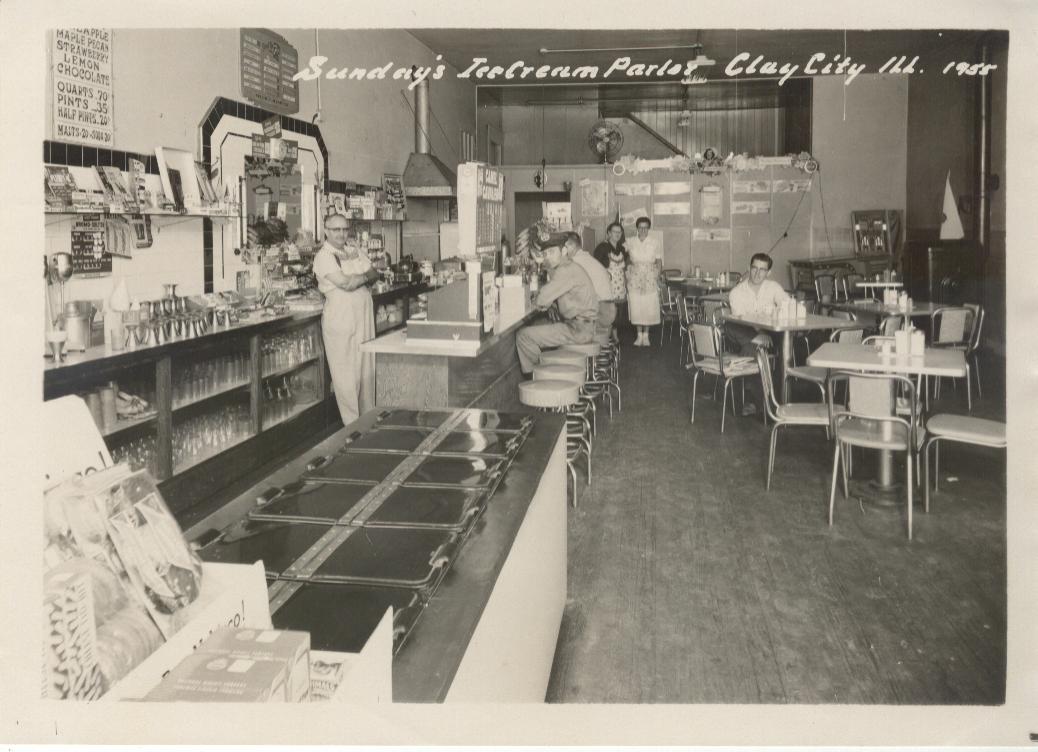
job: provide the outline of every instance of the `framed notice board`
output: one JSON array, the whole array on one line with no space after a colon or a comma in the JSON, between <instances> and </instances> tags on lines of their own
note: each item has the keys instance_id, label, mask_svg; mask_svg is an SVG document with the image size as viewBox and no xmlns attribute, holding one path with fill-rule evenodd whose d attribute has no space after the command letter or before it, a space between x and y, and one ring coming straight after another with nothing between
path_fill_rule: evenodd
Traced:
<instances>
[{"instance_id":1,"label":"framed notice board","mask_svg":"<svg viewBox=\"0 0 1038 752\"><path fill-rule=\"evenodd\" d=\"M76 218L71 231L71 251L73 275L96 276L112 273L112 256L107 252L105 218L100 214L83 214Z\"/></svg>"},{"instance_id":2,"label":"framed notice board","mask_svg":"<svg viewBox=\"0 0 1038 752\"><path fill-rule=\"evenodd\" d=\"M243 28L240 32L240 76L242 97L270 111L285 114L293 114L299 111L298 82L292 80L298 69L298 53L283 37L267 29Z\"/></svg>"}]
</instances>

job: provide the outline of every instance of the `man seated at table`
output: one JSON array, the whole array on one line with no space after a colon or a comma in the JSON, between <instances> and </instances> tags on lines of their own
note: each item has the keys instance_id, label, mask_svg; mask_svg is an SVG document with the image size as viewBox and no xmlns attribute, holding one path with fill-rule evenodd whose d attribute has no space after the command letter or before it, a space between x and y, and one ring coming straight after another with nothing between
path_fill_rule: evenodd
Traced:
<instances>
[{"instance_id":1,"label":"man seated at table","mask_svg":"<svg viewBox=\"0 0 1038 752\"><path fill-rule=\"evenodd\" d=\"M789 297L783 288L775 281L768 279L773 263L772 257L765 253L755 253L751 258L748 276L738 283L729 293L729 303L732 315L738 317L771 316L777 306L785 305ZM757 346L771 346L770 335L748 326L729 322L725 324L725 335L736 344L738 353L746 356L755 357ZM743 408L743 415L751 415L756 413L756 405L748 399ZM754 398L754 403L758 398L756 384L752 379L748 385L748 390Z\"/></svg>"},{"instance_id":2,"label":"man seated at table","mask_svg":"<svg viewBox=\"0 0 1038 752\"><path fill-rule=\"evenodd\" d=\"M516 339L518 355L524 378L529 378L533 369L539 362L542 349L570 344L587 344L593 342L598 311L598 300L592 283L586 272L571 259L571 249L566 243L566 237L554 235L540 247L550 279L538 292L535 303L542 311L554 306L557 310L559 321L526 326L519 331Z\"/></svg>"},{"instance_id":3,"label":"man seated at table","mask_svg":"<svg viewBox=\"0 0 1038 752\"><path fill-rule=\"evenodd\" d=\"M617 314L617 306L614 300L610 276L606 268L593 256L582 248L580 236L574 232L566 232L565 249L569 252L573 262L581 267L588 274L598 301L597 319L593 341L604 347L608 344L613 325Z\"/></svg>"}]
</instances>

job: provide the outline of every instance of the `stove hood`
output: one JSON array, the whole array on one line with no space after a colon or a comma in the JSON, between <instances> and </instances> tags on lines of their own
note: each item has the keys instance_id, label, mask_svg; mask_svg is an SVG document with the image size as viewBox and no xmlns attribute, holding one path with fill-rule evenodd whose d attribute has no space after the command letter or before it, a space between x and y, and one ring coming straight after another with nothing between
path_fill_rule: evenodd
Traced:
<instances>
[{"instance_id":1,"label":"stove hood","mask_svg":"<svg viewBox=\"0 0 1038 752\"><path fill-rule=\"evenodd\" d=\"M404 195L409 198L421 198L444 199L456 196L457 179L455 173L431 152L429 142L429 118L428 81L423 79L415 88L415 152L410 155L403 174Z\"/></svg>"}]
</instances>

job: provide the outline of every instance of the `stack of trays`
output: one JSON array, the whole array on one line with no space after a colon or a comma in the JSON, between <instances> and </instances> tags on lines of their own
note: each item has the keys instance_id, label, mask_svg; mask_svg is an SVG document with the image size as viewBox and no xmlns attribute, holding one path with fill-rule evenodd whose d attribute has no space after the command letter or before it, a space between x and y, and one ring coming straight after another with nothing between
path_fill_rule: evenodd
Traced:
<instances>
[{"instance_id":1,"label":"stack of trays","mask_svg":"<svg viewBox=\"0 0 1038 752\"><path fill-rule=\"evenodd\" d=\"M262 493L247 518L229 527L199 551L205 561L249 563L262 558L267 575L274 627L310 631L312 649L357 652L377 625L387 606L394 609L394 650L399 650L483 511L533 424L529 416L474 411L439 411L393 410L382 413L369 431L352 435L339 453L312 461L296 482Z\"/></svg>"}]
</instances>

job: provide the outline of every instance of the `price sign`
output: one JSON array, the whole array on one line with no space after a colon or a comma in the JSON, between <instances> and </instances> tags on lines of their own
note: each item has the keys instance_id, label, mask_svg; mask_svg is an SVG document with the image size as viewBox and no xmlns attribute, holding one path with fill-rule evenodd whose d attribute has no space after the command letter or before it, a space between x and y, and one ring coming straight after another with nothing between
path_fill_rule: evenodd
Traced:
<instances>
[{"instance_id":1,"label":"price sign","mask_svg":"<svg viewBox=\"0 0 1038 752\"><path fill-rule=\"evenodd\" d=\"M298 69L298 53L282 36L265 29L240 29L240 83L243 97L266 109L283 114L293 114L299 111L298 82L291 80Z\"/></svg>"},{"instance_id":2,"label":"price sign","mask_svg":"<svg viewBox=\"0 0 1038 752\"><path fill-rule=\"evenodd\" d=\"M113 142L112 47L111 29L89 29L58 29L53 32L52 60L54 137L59 140L112 148Z\"/></svg>"}]
</instances>

